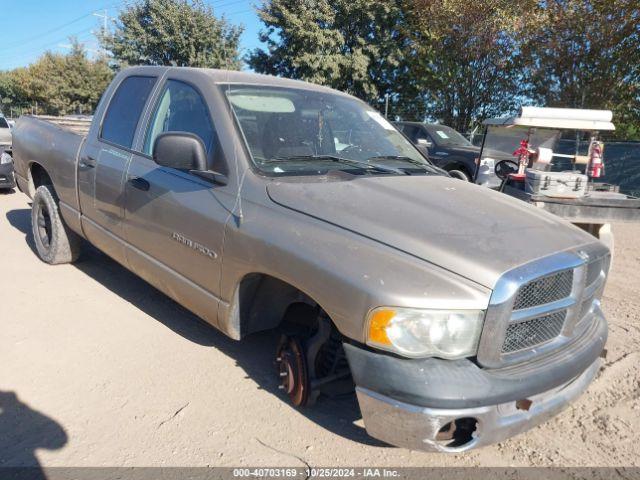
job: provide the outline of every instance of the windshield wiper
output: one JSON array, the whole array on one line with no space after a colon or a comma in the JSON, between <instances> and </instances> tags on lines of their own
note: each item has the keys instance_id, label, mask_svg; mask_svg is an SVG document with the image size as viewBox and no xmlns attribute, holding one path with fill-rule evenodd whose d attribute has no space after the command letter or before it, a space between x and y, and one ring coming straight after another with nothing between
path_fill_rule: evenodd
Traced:
<instances>
[{"instance_id":1,"label":"windshield wiper","mask_svg":"<svg viewBox=\"0 0 640 480\"><path fill-rule=\"evenodd\" d=\"M395 160L404 161L410 163L419 167L427 171L434 173L439 173L433 166L427 163L424 163L407 156L387 155L377 156L371 157L367 160L377 159L384 160Z\"/></svg>"},{"instance_id":2,"label":"windshield wiper","mask_svg":"<svg viewBox=\"0 0 640 480\"><path fill-rule=\"evenodd\" d=\"M402 175L406 175L407 173L400 169L383 165L369 163L368 161L352 159L333 155L294 155L296 156L280 157L274 157L261 162L266 164L271 163L284 163L299 160L327 160L357 167L369 170L376 170L381 172L398 174Z\"/></svg>"}]
</instances>

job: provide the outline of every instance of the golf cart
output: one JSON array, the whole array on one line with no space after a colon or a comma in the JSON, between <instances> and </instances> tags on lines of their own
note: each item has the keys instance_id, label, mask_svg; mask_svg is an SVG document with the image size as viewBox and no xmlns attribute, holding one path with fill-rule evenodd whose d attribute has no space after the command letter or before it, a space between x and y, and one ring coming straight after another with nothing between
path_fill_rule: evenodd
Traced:
<instances>
[{"instance_id":1,"label":"golf cart","mask_svg":"<svg viewBox=\"0 0 640 480\"><path fill-rule=\"evenodd\" d=\"M598 132L614 130L611 111L555 108L522 107L518 115L513 117L489 119L484 122L485 133L475 176L476 183L493 188L562 217L591 233L609 246L613 252L613 237L610 230L609 222L640 222L640 199L619 192L615 185L604 184L597 181L604 174L604 144L598 140ZM562 132L574 131L578 140L583 131L590 136L587 155L580 155L578 141L574 153L558 153ZM497 161L484 152L513 151L514 159Z\"/></svg>"}]
</instances>

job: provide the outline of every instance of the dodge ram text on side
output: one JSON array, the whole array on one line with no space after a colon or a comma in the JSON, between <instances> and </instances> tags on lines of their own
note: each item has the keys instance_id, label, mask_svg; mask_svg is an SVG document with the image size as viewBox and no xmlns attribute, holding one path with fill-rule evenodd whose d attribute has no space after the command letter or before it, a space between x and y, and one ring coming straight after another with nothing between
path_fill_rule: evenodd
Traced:
<instances>
[{"instance_id":1,"label":"dodge ram text on side","mask_svg":"<svg viewBox=\"0 0 640 480\"><path fill-rule=\"evenodd\" d=\"M492 191L448 177L432 165L378 112L347 94L302 82L241 72L140 66L120 72L103 96L86 137L39 119L22 117L12 136L18 186L33 199L32 222L35 245L42 260L53 265L77 259L83 238L235 340L264 329L279 328L283 335L274 355L281 387L296 406L310 405L323 393L355 388L367 431L375 438L416 450L461 451L499 441L528 429L559 412L586 389L598 371L608 329L599 304L609 266L610 252L590 235L556 217Z\"/></svg>"}]
</instances>

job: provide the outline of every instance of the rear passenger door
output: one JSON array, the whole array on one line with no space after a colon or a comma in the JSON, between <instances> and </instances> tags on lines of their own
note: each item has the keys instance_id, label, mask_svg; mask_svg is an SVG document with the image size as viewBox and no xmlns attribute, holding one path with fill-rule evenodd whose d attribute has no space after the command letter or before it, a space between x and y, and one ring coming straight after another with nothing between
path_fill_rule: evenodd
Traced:
<instances>
[{"instance_id":1,"label":"rear passenger door","mask_svg":"<svg viewBox=\"0 0 640 480\"><path fill-rule=\"evenodd\" d=\"M128 76L118 85L109 102L98 132L89 136L78 164L78 183L80 203L83 216L83 227L87 238L112 257L120 261L124 258L123 240L124 234L122 221L124 216L124 183L126 170L133 154L133 147L142 114L158 78L151 76Z\"/></svg>"},{"instance_id":2,"label":"rear passenger door","mask_svg":"<svg viewBox=\"0 0 640 480\"><path fill-rule=\"evenodd\" d=\"M134 271L211 323L216 324L224 228L230 213L221 197L232 187L210 183L186 171L157 165L153 159L154 140L163 132L187 132L197 135L204 143L211 166L220 147L209 108L198 87L187 81L169 78L162 87L155 101L141 145L141 153L134 156L129 166L125 188L126 199L125 228L126 239L131 246L127 253L129 264ZM215 170L224 170L224 165L216 165Z\"/></svg>"}]
</instances>

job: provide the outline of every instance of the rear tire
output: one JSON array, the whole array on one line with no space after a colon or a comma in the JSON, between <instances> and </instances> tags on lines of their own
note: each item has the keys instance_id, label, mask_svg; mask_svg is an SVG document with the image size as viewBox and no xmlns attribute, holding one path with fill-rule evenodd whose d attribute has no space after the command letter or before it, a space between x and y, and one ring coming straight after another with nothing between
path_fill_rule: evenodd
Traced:
<instances>
[{"instance_id":1,"label":"rear tire","mask_svg":"<svg viewBox=\"0 0 640 480\"><path fill-rule=\"evenodd\" d=\"M56 195L52 187L48 185L38 187L33 198L31 217L32 229L35 244L38 255L43 262L53 265L74 262L79 256L81 249L81 238L67 227L61 217Z\"/></svg>"},{"instance_id":2,"label":"rear tire","mask_svg":"<svg viewBox=\"0 0 640 480\"><path fill-rule=\"evenodd\" d=\"M468 182L472 181L471 180L470 177L465 171L457 169L453 169L448 171L449 175L453 178L454 178Z\"/></svg>"}]
</instances>

